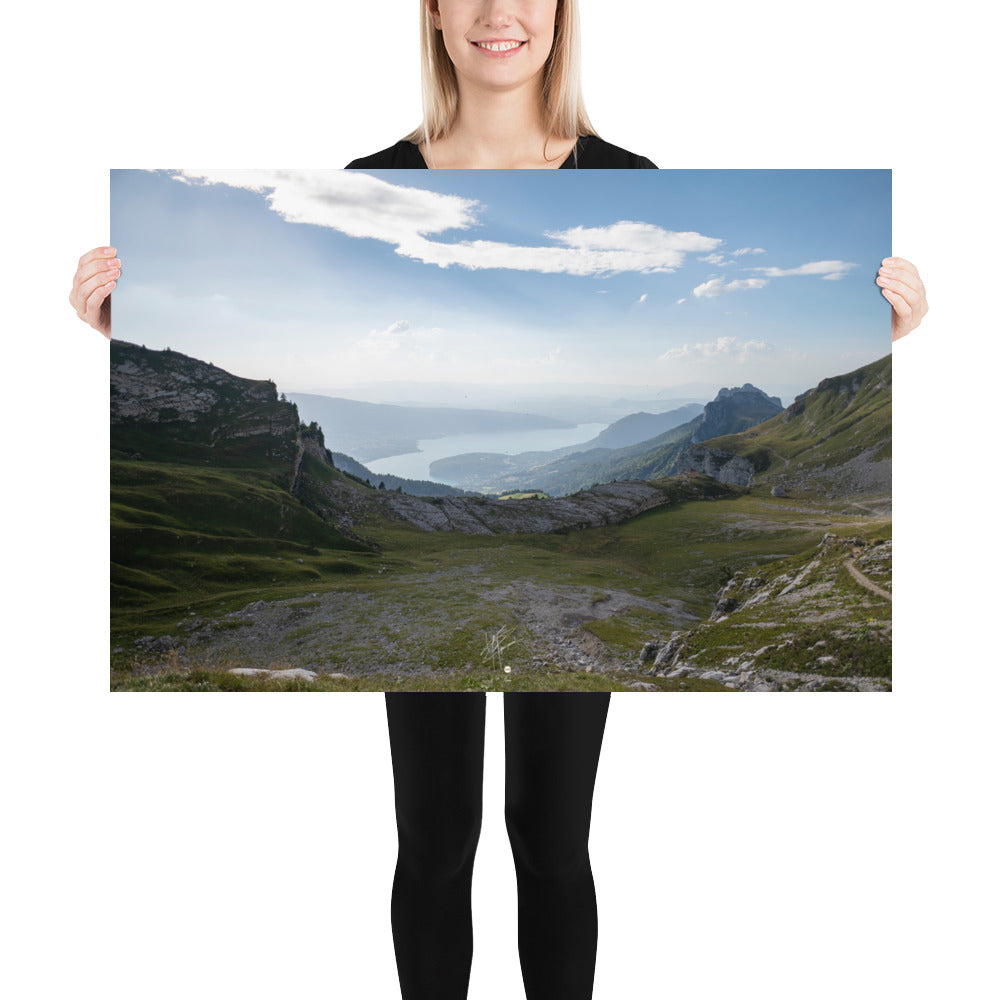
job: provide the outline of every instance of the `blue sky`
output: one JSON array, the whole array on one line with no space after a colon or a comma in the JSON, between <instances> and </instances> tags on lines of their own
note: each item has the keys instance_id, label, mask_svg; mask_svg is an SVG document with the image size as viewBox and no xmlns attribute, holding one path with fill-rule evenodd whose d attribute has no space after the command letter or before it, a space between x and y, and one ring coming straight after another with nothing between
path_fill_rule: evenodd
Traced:
<instances>
[{"instance_id":1,"label":"blue sky","mask_svg":"<svg viewBox=\"0 0 1000 1000\"><path fill-rule=\"evenodd\" d=\"M112 240L124 264L114 303L114 336L158 348L169 346L246 377L271 378L285 391L339 392L352 384L384 381L595 384L665 389L699 383L807 388L825 377L855 368L889 353L889 309L873 281L880 262L890 251L890 171L323 171L263 170L150 171L112 170Z\"/></svg>"}]
</instances>

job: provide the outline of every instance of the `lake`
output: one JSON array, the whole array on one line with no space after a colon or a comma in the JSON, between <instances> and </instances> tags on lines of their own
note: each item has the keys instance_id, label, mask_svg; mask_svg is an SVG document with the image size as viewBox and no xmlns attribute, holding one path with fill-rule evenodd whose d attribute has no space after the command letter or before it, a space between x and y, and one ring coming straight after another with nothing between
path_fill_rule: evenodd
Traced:
<instances>
[{"instance_id":1,"label":"lake","mask_svg":"<svg viewBox=\"0 0 1000 1000\"><path fill-rule=\"evenodd\" d=\"M483 452L511 455L531 451L547 451L589 441L609 425L602 423L589 423L570 428L551 428L528 431L508 431L455 435L418 441L420 451L381 459L363 464L375 473L394 475L411 479L448 482L430 475L429 464L436 460L464 453Z\"/></svg>"}]
</instances>

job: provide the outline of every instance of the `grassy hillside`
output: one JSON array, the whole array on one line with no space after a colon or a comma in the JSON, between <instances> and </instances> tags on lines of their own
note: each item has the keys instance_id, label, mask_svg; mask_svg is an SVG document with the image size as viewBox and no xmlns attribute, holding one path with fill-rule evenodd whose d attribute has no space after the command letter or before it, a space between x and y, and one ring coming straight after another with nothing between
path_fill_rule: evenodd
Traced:
<instances>
[{"instance_id":1,"label":"grassy hillside","mask_svg":"<svg viewBox=\"0 0 1000 1000\"><path fill-rule=\"evenodd\" d=\"M244 379L174 351L151 351L125 342L113 342L111 357L111 602L113 635L159 608L186 607L189 602L222 596L238 599L263 585L318 580L331 574L356 571L354 558L374 548L338 527L325 515L319 483L333 476L360 493L366 488L311 457L306 446L323 447L319 428L301 427L295 405L280 399L272 382Z\"/></svg>"},{"instance_id":2,"label":"grassy hillside","mask_svg":"<svg viewBox=\"0 0 1000 1000\"><path fill-rule=\"evenodd\" d=\"M111 464L111 589L112 633L159 607L185 607L193 600L253 593L262 585L319 581L331 574L357 571L357 555L372 552L372 546L342 533L324 521L269 476L253 469L203 469L181 464L118 461Z\"/></svg>"},{"instance_id":3,"label":"grassy hillside","mask_svg":"<svg viewBox=\"0 0 1000 1000\"><path fill-rule=\"evenodd\" d=\"M891 479L891 428L892 371L890 355L857 370L824 380L779 415L743 433L714 438L702 445L752 459L759 472L753 480L754 487L770 487L779 483L798 493L888 492Z\"/></svg>"}]
</instances>

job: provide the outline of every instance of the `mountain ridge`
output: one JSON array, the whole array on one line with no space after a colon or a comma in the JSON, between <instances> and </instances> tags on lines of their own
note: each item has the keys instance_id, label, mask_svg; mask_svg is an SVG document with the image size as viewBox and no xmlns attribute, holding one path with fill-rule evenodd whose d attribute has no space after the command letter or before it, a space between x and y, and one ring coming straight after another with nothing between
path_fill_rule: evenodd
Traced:
<instances>
[{"instance_id":1,"label":"mountain ridge","mask_svg":"<svg viewBox=\"0 0 1000 1000\"><path fill-rule=\"evenodd\" d=\"M685 446L696 440L710 439L719 433L742 430L781 412L781 400L747 383L741 387L721 389L713 400L706 404L698 416L649 440L618 449L594 448L583 451L575 450L570 454L526 472L518 470L497 474L481 483L482 488L499 489L515 486L543 491L552 495L564 495L597 483L621 480L652 480L676 475L678 458ZM445 459L431 464L431 472L443 478L452 478L453 461Z\"/></svg>"},{"instance_id":2,"label":"mountain ridge","mask_svg":"<svg viewBox=\"0 0 1000 1000\"><path fill-rule=\"evenodd\" d=\"M830 498L891 493L891 433L892 367L890 354L852 371L823 379L816 386L799 395L782 413L741 433L721 436L695 444L681 455L677 465L684 471L715 476L709 467L728 468L731 475L723 480L739 486L770 487L773 495L818 495Z\"/></svg>"}]
</instances>

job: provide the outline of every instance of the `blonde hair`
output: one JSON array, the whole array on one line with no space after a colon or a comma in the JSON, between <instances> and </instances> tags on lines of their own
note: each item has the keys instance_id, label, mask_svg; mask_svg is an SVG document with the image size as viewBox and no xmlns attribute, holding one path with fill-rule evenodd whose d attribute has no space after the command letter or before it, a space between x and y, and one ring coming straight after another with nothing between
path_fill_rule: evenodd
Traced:
<instances>
[{"instance_id":1,"label":"blonde hair","mask_svg":"<svg viewBox=\"0 0 1000 1000\"><path fill-rule=\"evenodd\" d=\"M552 49L543 69L544 128L547 138L570 138L587 135L598 136L587 114L582 97L579 12L577 0L559 0ZM443 34L436 28L426 0L420 0L421 8L420 40L423 122L403 139L418 144L431 142L447 135L455 123L458 112L459 91L455 69L444 43Z\"/></svg>"}]
</instances>

